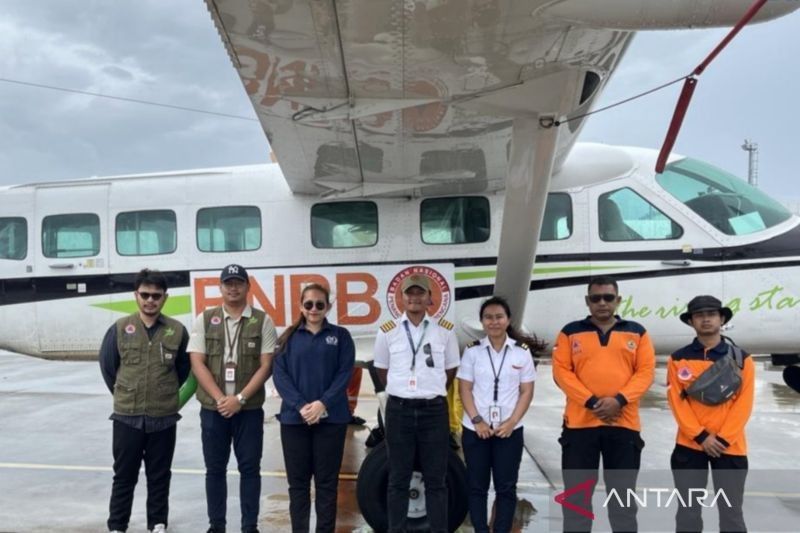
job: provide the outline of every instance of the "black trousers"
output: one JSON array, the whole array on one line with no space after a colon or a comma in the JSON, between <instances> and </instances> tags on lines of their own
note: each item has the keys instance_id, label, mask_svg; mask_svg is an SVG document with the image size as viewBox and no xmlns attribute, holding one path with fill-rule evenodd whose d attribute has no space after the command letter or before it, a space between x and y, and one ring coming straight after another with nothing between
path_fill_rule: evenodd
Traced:
<instances>
[{"instance_id":1,"label":"black trousers","mask_svg":"<svg viewBox=\"0 0 800 533\"><path fill-rule=\"evenodd\" d=\"M388 498L388 520L390 533L405 532L409 505L409 488L414 468L415 457L419 457L420 467L424 482L426 509L431 533L444 533L448 532L447 507L448 496L446 482L449 447L449 423L447 403L443 396L427 402L404 401L390 396L386 409L386 439L389 463Z\"/></svg>"},{"instance_id":2,"label":"black trousers","mask_svg":"<svg viewBox=\"0 0 800 533\"><path fill-rule=\"evenodd\" d=\"M719 528L722 533L739 533L747 531L743 516L742 508L745 482L748 469L748 460L746 456L722 455L718 458L712 458L702 451L696 450L677 444L671 456L671 465L675 486L686 505L679 505L676 515L676 531L680 533L701 532L703 528L702 513L703 505L696 499L703 496L695 490L690 493L690 489L706 489L708 478L708 470L710 465L715 492L709 492L707 500L714 500L719 513ZM718 491L724 491L724 499L721 494L717 496Z\"/></svg>"},{"instance_id":3,"label":"black trousers","mask_svg":"<svg viewBox=\"0 0 800 533\"><path fill-rule=\"evenodd\" d=\"M465 427L462 433L462 445L466 463L469 488L469 512L475 533L489 533L487 510L488 491L491 477L494 483L495 495L495 518L492 530L495 533L510 533L517 504L516 489L523 448L523 427L515 429L509 438L492 437L485 439L479 438L477 433Z\"/></svg>"},{"instance_id":4,"label":"black trousers","mask_svg":"<svg viewBox=\"0 0 800 533\"><path fill-rule=\"evenodd\" d=\"M113 424L112 446L114 461L114 473L107 524L109 530L126 531L129 523L136 485L142 460L144 460L147 483L147 497L146 508L148 529L152 529L156 524L168 524L168 501L171 476L171 468L176 440L176 426L154 433L147 433L143 430L139 430L115 420Z\"/></svg>"},{"instance_id":5,"label":"black trousers","mask_svg":"<svg viewBox=\"0 0 800 533\"><path fill-rule=\"evenodd\" d=\"M644 443L638 431L617 427L597 427L577 429L564 428L559 441L562 447L562 473L566 490L592 479L596 481L601 457L603 466L603 476L607 494L614 490L625 499L628 489L635 490L640 463L641 453ZM636 515L638 510L635 503L629 506L621 506L619 499L611 497L608 506L609 522L614 533L634 532L638 530ZM585 514L563 507L564 522L563 527L564 532L589 532L592 527L592 519ZM587 504L583 500L584 493L580 492L566 500L589 512L592 512L591 498ZM594 490L594 484L591 484L591 494Z\"/></svg>"},{"instance_id":6,"label":"black trousers","mask_svg":"<svg viewBox=\"0 0 800 533\"><path fill-rule=\"evenodd\" d=\"M316 531L320 533L334 533L336 521L338 481L346 437L347 424L320 423L310 426L303 424L281 424L281 440L289 488L291 524L293 533L302 533L310 531L310 483L313 476L315 491L315 509L317 518Z\"/></svg>"}]
</instances>

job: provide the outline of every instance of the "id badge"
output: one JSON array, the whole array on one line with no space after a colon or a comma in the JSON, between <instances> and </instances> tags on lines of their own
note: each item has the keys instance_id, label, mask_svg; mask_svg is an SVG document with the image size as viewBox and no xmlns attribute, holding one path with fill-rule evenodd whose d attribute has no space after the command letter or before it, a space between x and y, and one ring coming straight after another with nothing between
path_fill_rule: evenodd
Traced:
<instances>
[{"instance_id":1,"label":"id badge","mask_svg":"<svg viewBox=\"0 0 800 533\"><path fill-rule=\"evenodd\" d=\"M409 392L416 392L417 390L417 378L415 375L411 375L413 376L409 377L407 388Z\"/></svg>"},{"instance_id":2,"label":"id badge","mask_svg":"<svg viewBox=\"0 0 800 533\"><path fill-rule=\"evenodd\" d=\"M501 420L501 410L500 406L492 405L489 409L489 420L492 425L496 424L500 424Z\"/></svg>"},{"instance_id":3,"label":"id badge","mask_svg":"<svg viewBox=\"0 0 800 533\"><path fill-rule=\"evenodd\" d=\"M235 383L235 378L236 364L232 362L228 362L225 366L225 383Z\"/></svg>"}]
</instances>

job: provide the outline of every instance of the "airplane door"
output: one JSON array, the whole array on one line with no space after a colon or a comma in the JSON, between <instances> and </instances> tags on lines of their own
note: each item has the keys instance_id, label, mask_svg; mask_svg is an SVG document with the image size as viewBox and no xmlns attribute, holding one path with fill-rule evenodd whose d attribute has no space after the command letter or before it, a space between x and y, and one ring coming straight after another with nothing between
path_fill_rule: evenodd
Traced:
<instances>
[{"instance_id":1,"label":"airplane door","mask_svg":"<svg viewBox=\"0 0 800 533\"><path fill-rule=\"evenodd\" d=\"M36 323L41 351L52 357L67 356L72 357L97 355L97 340L109 326L113 318L108 308L110 284L108 264L109 248L114 245L107 240L108 184L71 185L41 187L36 190L36 260L35 265Z\"/></svg>"},{"instance_id":2,"label":"airplane door","mask_svg":"<svg viewBox=\"0 0 800 533\"><path fill-rule=\"evenodd\" d=\"M718 242L667 200L633 180L619 180L614 182L595 187L590 194L590 218L593 222L590 240L592 275L607 274L618 279L622 301L618 311L620 317L641 322L656 340L658 353L668 353L692 339L692 331L678 320L689 299L698 294L722 294L723 278L720 273L702 267L719 266L719 261L712 256L720 247Z\"/></svg>"}]
</instances>

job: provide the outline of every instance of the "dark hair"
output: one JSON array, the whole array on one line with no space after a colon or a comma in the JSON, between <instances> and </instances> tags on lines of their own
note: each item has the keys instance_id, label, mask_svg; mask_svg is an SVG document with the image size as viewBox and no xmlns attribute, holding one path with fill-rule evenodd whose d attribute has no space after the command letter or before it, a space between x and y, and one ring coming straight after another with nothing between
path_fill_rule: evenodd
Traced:
<instances>
[{"instance_id":1,"label":"dark hair","mask_svg":"<svg viewBox=\"0 0 800 533\"><path fill-rule=\"evenodd\" d=\"M167 280L163 273L157 270L153 270L145 268L140 271L137 274L134 281L134 290L138 290L141 285L153 285L158 287L165 292L167 291Z\"/></svg>"},{"instance_id":2,"label":"dark hair","mask_svg":"<svg viewBox=\"0 0 800 533\"><path fill-rule=\"evenodd\" d=\"M598 276L591 278L587 287L587 293L591 291L591 287L593 286L612 285L618 295L619 291L617 281L613 278L609 276Z\"/></svg>"},{"instance_id":3,"label":"dark hair","mask_svg":"<svg viewBox=\"0 0 800 533\"><path fill-rule=\"evenodd\" d=\"M519 332L510 322L506 330L507 336L519 343L527 344L532 354L541 351L546 347L546 343L542 341L534 335L527 335ZM486 300L481 305L478 319L482 319L483 313L488 306L495 305L501 306L510 320L511 316L510 308L508 302L503 298L499 296L493 296Z\"/></svg>"},{"instance_id":4,"label":"dark hair","mask_svg":"<svg viewBox=\"0 0 800 533\"><path fill-rule=\"evenodd\" d=\"M292 325L286 328L277 340L276 345L277 345L276 352L277 353L283 350L292 334L303 324L305 323L305 317L302 312ZM325 300L327 304L330 304L330 292L328 288L318 283L312 283L305 286L301 292L300 298L301 303L307 291L315 290L321 292L325 295Z\"/></svg>"}]
</instances>

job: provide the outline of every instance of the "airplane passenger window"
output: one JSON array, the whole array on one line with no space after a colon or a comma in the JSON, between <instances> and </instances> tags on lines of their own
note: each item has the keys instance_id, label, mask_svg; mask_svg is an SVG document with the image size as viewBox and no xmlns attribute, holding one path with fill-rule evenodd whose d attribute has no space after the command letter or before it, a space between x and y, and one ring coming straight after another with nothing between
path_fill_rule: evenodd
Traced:
<instances>
[{"instance_id":1,"label":"airplane passenger window","mask_svg":"<svg viewBox=\"0 0 800 533\"><path fill-rule=\"evenodd\" d=\"M119 213L116 218L116 245L118 254L122 256L133 256L167 254L174 252L177 246L177 233L176 214L170 210L151 210Z\"/></svg>"},{"instance_id":2,"label":"airplane passenger window","mask_svg":"<svg viewBox=\"0 0 800 533\"><path fill-rule=\"evenodd\" d=\"M311 236L313 246L317 248L343 248L366 247L376 245L378 238L378 209L375 203L368 201L351 201L345 202L322 203L313 205L311 209Z\"/></svg>"},{"instance_id":3,"label":"airplane passenger window","mask_svg":"<svg viewBox=\"0 0 800 533\"><path fill-rule=\"evenodd\" d=\"M427 244L454 244L486 242L490 235L490 212L489 201L484 197L449 197L447 198L435 198L423 200L420 207L421 233L422 241Z\"/></svg>"},{"instance_id":4,"label":"airplane passenger window","mask_svg":"<svg viewBox=\"0 0 800 533\"><path fill-rule=\"evenodd\" d=\"M677 239L683 235L683 229L657 208L631 189L623 188L600 195L598 202L598 224L600 238L604 241L615 242L628 241Z\"/></svg>"},{"instance_id":5,"label":"airplane passenger window","mask_svg":"<svg viewBox=\"0 0 800 533\"><path fill-rule=\"evenodd\" d=\"M776 225L790 218L791 214L786 208L743 180L718 168L698 160L686 158L666 166L664 173L656 175L656 181L668 192L720 231L728 235L747 235Z\"/></svg>"},{"instance_id":6,"label":"airplane passenger window","mask_svg":"<svg viewBox=\"0 0 800 533\"><path fill-rule=\"evenodd\" d=\"M27 222L25 218L19 217L0 217L0 259L23 260L27 254Z\"/></svg>"},{"instance_id":7,"label":"airplane passenger window","mask_svg":"<svg viewBox=\"0 0 800 533\"><path fill-rule=\"evenodd\" d=\"M199 250L205 252L226 252L251 251L259 249L261 245L261 216L259 208L252 206L233 206L200 209L197 214L197 245Z\"/></svg>"},{"instance_id":8,"label":"airplane passenger window","mask_svg":"<svg viewBox=\"0 0 800 533\"><path fill-rule=\"evenodd\" d=\"M43 256L50 258L64 258L87 257L98 255L100 250L100 221L98 215L91 213L81 213L46 216L42 221L42 238Z\"/></svg>"},{"instance_id":9,"label":"airplane passenger window","mask_svg":"<svg viewBox=\"0 0 800 533\"><path fill-rule=\"evenodd\" d=\"M566 193L549 193L547 199L540 234L540 241L551 241L567 239L572 235L572 205L570 195Z\"/></svg>"}]
</instances>

